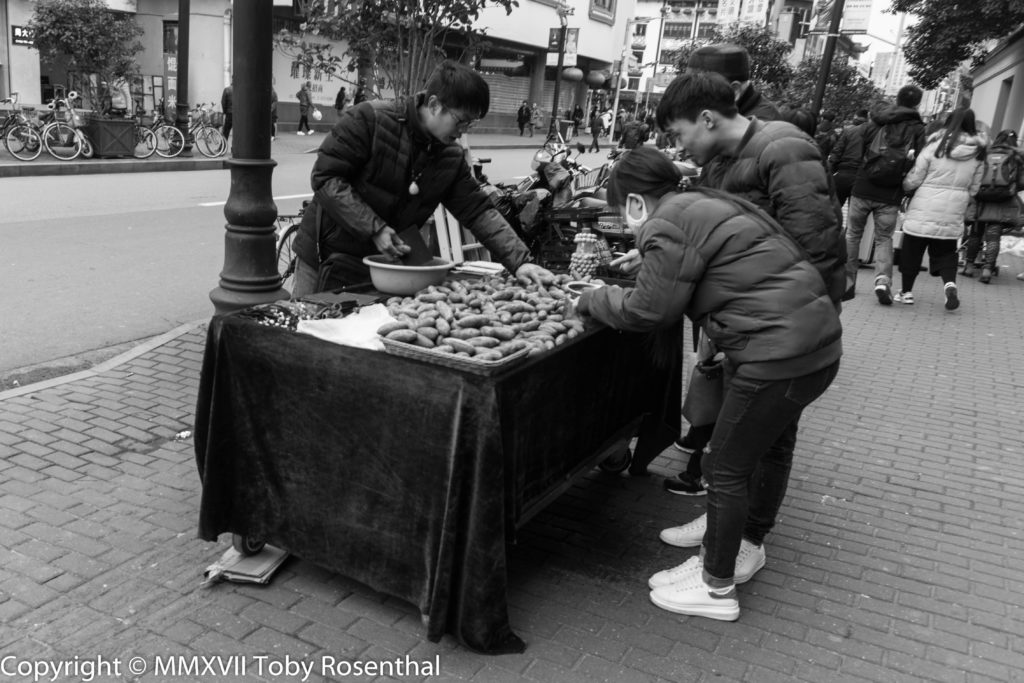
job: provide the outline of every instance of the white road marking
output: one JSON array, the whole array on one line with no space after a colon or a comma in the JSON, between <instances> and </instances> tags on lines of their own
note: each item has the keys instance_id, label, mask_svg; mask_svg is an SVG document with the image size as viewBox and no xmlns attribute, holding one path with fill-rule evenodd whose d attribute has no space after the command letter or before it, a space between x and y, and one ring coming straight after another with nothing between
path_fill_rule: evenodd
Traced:
<instances>
[{"instance_id":1,"label":"white road marking","mask_svg":"<svg viewBox=\"0 0 1024 683\"><path fill-rule=\"evenodd\" d=\"M273 197L274 201L299 198L311 197L313 193L303 193L305 194L286 195ZM226 204L226 200L223 201L199 203L198 206L205 207L222 206Z\"/></svg>"}]
</instances>

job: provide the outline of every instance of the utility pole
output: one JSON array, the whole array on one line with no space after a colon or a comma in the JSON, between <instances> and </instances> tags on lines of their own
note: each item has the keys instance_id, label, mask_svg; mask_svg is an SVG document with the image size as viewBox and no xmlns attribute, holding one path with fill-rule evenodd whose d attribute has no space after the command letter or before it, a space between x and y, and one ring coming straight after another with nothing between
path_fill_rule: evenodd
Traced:
<instances>
[{"instance_id":1,"label":"utility pole","mask_svg":"<svg viewBox=\"0 0 1024 683\"><path fill-rule=\"evenodd\" d=\"M820 114L827 82L830 74L832 61L834 56L844 9L845 0L835 0L832 10L832 15L824 49L822 66L814 93L811 110L817 118Z\"/></svg>"},{"instance_id":2,"label":"utility pole","mask_svg":"<svg viewBox=\"0 0 1024 683\"><path fill-rule=\"evenodd\" d=\"M557 139L558 125L558 112L562 71L563 70L567 31L567 17L575 12L573 8L562 2L557 8L560 25L560 30L558 48L559 49L556 70L553 100L552 116L549 128L548 139Z\"/></svg>"},{"instance_id":3,"label":"utility pole","mask_svg":"<svg viewBox=\"0 0 1024 683\"><path fill-rule=\"evenodd\" d=\"M619 109L621 84L623 70L630 50L632 29L637 23L641 23L641 19L633 18L627 21L624 41L618 69L615 75L615 94L611 120L608 137L610 141L614 141L615 126ZM648 21L645 17L644 21Z\"/></svg>"}]
</instances>

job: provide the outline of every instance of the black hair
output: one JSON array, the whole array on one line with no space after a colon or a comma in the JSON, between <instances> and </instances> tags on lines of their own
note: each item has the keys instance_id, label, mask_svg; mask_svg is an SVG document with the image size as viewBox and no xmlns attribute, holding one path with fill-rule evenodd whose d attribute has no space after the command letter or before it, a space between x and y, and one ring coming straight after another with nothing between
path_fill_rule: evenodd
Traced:
<instances>
[{"instance_id":1,"label":"black hair","mask_svg":"<svg viewBox=\"0 0 1024 683\"><path fill-rule=\"evenodd\" d=\"M488 84L479 73L467 66L450 60L445 60L434 70L423 88L427 99L432 95L436 96L444 107L458 110L474 118L483 118L488 111L490 101Z\"/></svg>"},{"instance_id":2,"label":"black hair","mask_svg":"<svg viewBox=\"0 0 1024 683\"><path fill-rule=\"evenodd\" d=\"M898 91L896 99L896 104L903 107L916 108L922 100L923 92L920 88L914 85L905 85Z\"/></svg>"},{"instance_id":3,"label":"black hair","mask_svg":"<svg viewBox=\"0 0 1024 683\"><path fill-rule=\"evenodd\" d=\"M950 150L964 133L971 135L977 135L975 115L972 109L963 107L953 110L945 120L944 129L935 153L936 158L947 156ZM984 158L984 149L980 149L978 158Z\"/></svg>"},{"instance_id":4,"label":"black hair","mask_svg":"<svg viewBox=\"0 0 1024 683\"><path fill-rule=\"evenodd\" d=\"M632 193L660 197L670 192L678 191L682 173L668 158L663 152L648 146L641 146L627 152L621 157L613 168L609 178L607 190L608 206L613 207L624 206L627 195Z\"/></svg>"},{"instance_id":5,"label":"black hair","mask_svg":"<svg viewBox=\"0 0 1024 683\"><path fill-rule=\"evenodd\" d=\"M869 113L868 109L860 109L856 112L855 116L864 119L865 121L869 118Z\"/></svg>"},{"instance_id":6,"label":"black hair","mask_svg":"<svg viewBox=\"0 0 1024 683\"><path fill-rule=\"evenodd\" d=\"M817 129L817 123L815 115L809 110L802 108L790 110L783 114L782 119L794 125L808 135L813 137Z\"/></svg>"},{"instance_id":7,"label":"black hair","mask_svg":"<svg viewBox=\"0 0 1024 683\"><path fill-rule=\"evenodd\" d=\"M995 138L993 145L1017 147L1018 136L1016 131L1012 129L1006 129L999 132Z\"/></svg>"},{"instance_id":8,"label":"black hair","mask_svg":"<svg viewBox=\"0 0 1024 683\"><path fill-rule=\"evenodd\" d=\"M700 112L709 109L717 112L728 118L734 118L738 112L735 100L735 94L729 81L723 76L715 72L690 72L679 76L670 83L657 107L657 123L660 128L667 129L670 122L682 118L695 122Z\"/></svg>"}]
</instances>

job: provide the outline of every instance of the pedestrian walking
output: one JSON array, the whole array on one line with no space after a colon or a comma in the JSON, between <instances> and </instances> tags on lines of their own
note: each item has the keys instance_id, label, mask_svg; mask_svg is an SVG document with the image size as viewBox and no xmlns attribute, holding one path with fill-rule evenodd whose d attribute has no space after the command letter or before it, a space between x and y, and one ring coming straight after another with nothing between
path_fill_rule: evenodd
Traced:
<instances>
[{"instance_id":1,"label":"pedestrian walking","mask_svg":"<svg viewBox=\"0 0 1024 683\"><path fill-rule=\"evenodd\" d=\"M603 117L598 113L596 108L591 112L590 124L592 139L587 151L600 152L599 139L603 133Z\"/></svg>"},{"instance_id":2,"label":"pedestrian walking","mask_svg":"<svg viewBox=\"0 0 1024 683\"><path fill-rule=\"evenodd\" d=\"M517 111L516 118L519 130L519 135L523 136L527 126L530 126L532 118L532 112L527 100L523 100ZM532 137L533 132L531 125L530 136Z\"/></svg>"},{"instance_id":3,"label":"pedestrian walking","mask_svg":"<svg viewBox=\"0 0 1024 683\"><path fill-rule=\"evenodd\" d=\"M278 115L277 104L278 106L278 96L275 89L272 87L271 94L270 110L271 116L271 123L270 130L272 142L276 139Z\"/></svg>"},{"instance_id":4,"label":"pedestrian walking","mask_svg":"<svg viewBox=\"0 0 1024 683\"><path fill-rule=\"evenodd\" d=\"M615 329L633 332L668 331L678 344L677 325L684 316L700 323L705 333L724 354L725 381L722 408L703 461L708 497L707 514L672 532L671 545L703 548L702 553L671 569L655 573L649 578L650 600L660 608L676 613L733 621L741 614L735 585L750 580L766 563L763 541L773 526L784 496L800 418L804 410L828 388L838 372L842 332L837 309L817 269L780 226L751 203L719 191L700 187L680 192L681 173L659 150L644 146L628 152L612 170L608 186L609 206L619 208L627 224L635 230L640 263L635 288L607 286L586 291L578 300L577 311ZM718 77L732 99L729 83Z\"/></svg>"},{"instance_id":5,"label":"pedestrian walking","mask_svg":"<svg viewBox=\"0 0 1024 683\"><path fill-rule=\"evenodd\" d=\"M582 126L584 118L584 112L582 107L578 104L572 109L573 133L574 137L579 136L581 126Z\"/></svg>"},{"instance_id":6,"label":"pedestrian walking","mask_svg":"<svg viewBox=\"0 0 1024 683\"><path fill-rule=\"evenodd\" d=\"M541 126L541 120L542 116L538 105L535 101L532 106L531 111L530 137L532 137L535 129L539 129Z\"/></svg>"},{"instance_id":7,"label":"pedestrian walking","mask_svg":"<svg viewBox=\"0 0 1024 683\"><path fill-rule=\"evenodd\" d=\"M864 158L853 185L847 222L846 240L847 246L847 290L843 300L854 298L861 242L869 214L874 218L874 292L881 305L892 305L893 244L892 239L904 194L902 180L925 143L924 124L917 110L923 94L920 88L907 84L898 91L895 105L883 109L873 116L863 130L862 144Z\"/></svg>"},{"instance_id":8,"label":"pedestrian walking","mask_svg":"<svg viewBox=\"0 0 1024 683\"><path fill-rule=\"evenodd\" d=\"M225 141L228 141L233 127L233 77L232 84L230 84L222 90L221 106L224 118L222 129L221 131Z\"/></svg>"},{"instance_id":9,"label":"pedestrian walking","mask_svg":"<svg viewBox=\"0 0 1024 683\"><path fill-rule=\"evenodd\" d=\"M841 131L832 147L828 157L829 167L833 173L837 199L841 208L849 200L855 179L863 159L863 131L868 118L868 113L866 109L861 109L853 117L852 124Z\"/></svg>"},{"instance_id":10,"label":"pedestrian walking","mask_svg":"<svg viewBox=\"0 0 1024 683\"><path fill-rule=\"evenodd\" d=\"M343 112L347 102L347 96L345 87L343 85L337 93L334 105L337 114L340 118Z\"/></svg>"},{"instance_id":11,"label":"pedestrian walking","mask_svg":"<svg viewBox=\"0 0 1024 683\"><path fill-rule=\"evenodd\" d=\"M308 135L312 134L308 121L308 117L312 108L312 100L310 91L311 85L311 81L306 81L296 94L299 106L299 119L297 131L297 135Z\"/></svg>"},{"instance_id":12,"label":"pedestrian walking","mask_svg":"<svg viewBox=\"0 0 1024 683\"><path fill-rule=\"evenodd\" d=\"M1018 193L1024 186L1024 156L1017 145L1017 132L1011 129L1000 131L986 153L984 163L985 168L981 186L968 208L969 215L964 267L961 273L967 277L973 277L978 268L981 272L979 281L988 285L993 274L997 273L997 260L1002 235L1020 226L1024 207Z\"/></svg>"},{"instance_id":13,"label":"pedestrian walking","mask_svg":"<svg viewBox=\"0 0 1024 683\"><path fill-rule=\"evenodd\" d=\"M963 231L963 217L969 201L978 191L984 173L985 139L978 131L973 110L959 107L948 118L944 128L931 136L902 185L905 192L912 193L902 228L903 235L899 268L903 285L894 300L903 304L914 304L913 288L926 250L929 256L929 273L942 277L946 310L956 310L960 305L956 282L958 241Z\"/></svg>"}]
</instances>

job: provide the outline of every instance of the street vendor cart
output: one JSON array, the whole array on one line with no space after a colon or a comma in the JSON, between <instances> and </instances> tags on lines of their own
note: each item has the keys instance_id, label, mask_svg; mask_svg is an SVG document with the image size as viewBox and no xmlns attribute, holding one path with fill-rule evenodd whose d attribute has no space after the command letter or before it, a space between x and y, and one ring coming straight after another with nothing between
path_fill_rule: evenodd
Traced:
<instances>
[{"instance_id":1,"label":"street vendor cart","mask_svg":"<svg viewBox=\"0 0 1024 683\"><path fill-rule=\"evenodd\" d=\"M417 606L432 642L448 632L476 651L494 654L523 651L525 644L513 631L508 618L506 547L520 527L596 462L620 450L645 422L655 425L647 450L658 453L679 431L680 367L654 368L648 363L642 337L602 328L590 329L562 346L486 375L403 356L339 345L233 314L213 319L208 330L196 416L196 455L203 486L198 536L212 542L226 532L267 542Z\"/></svg>"}]
</instances>

